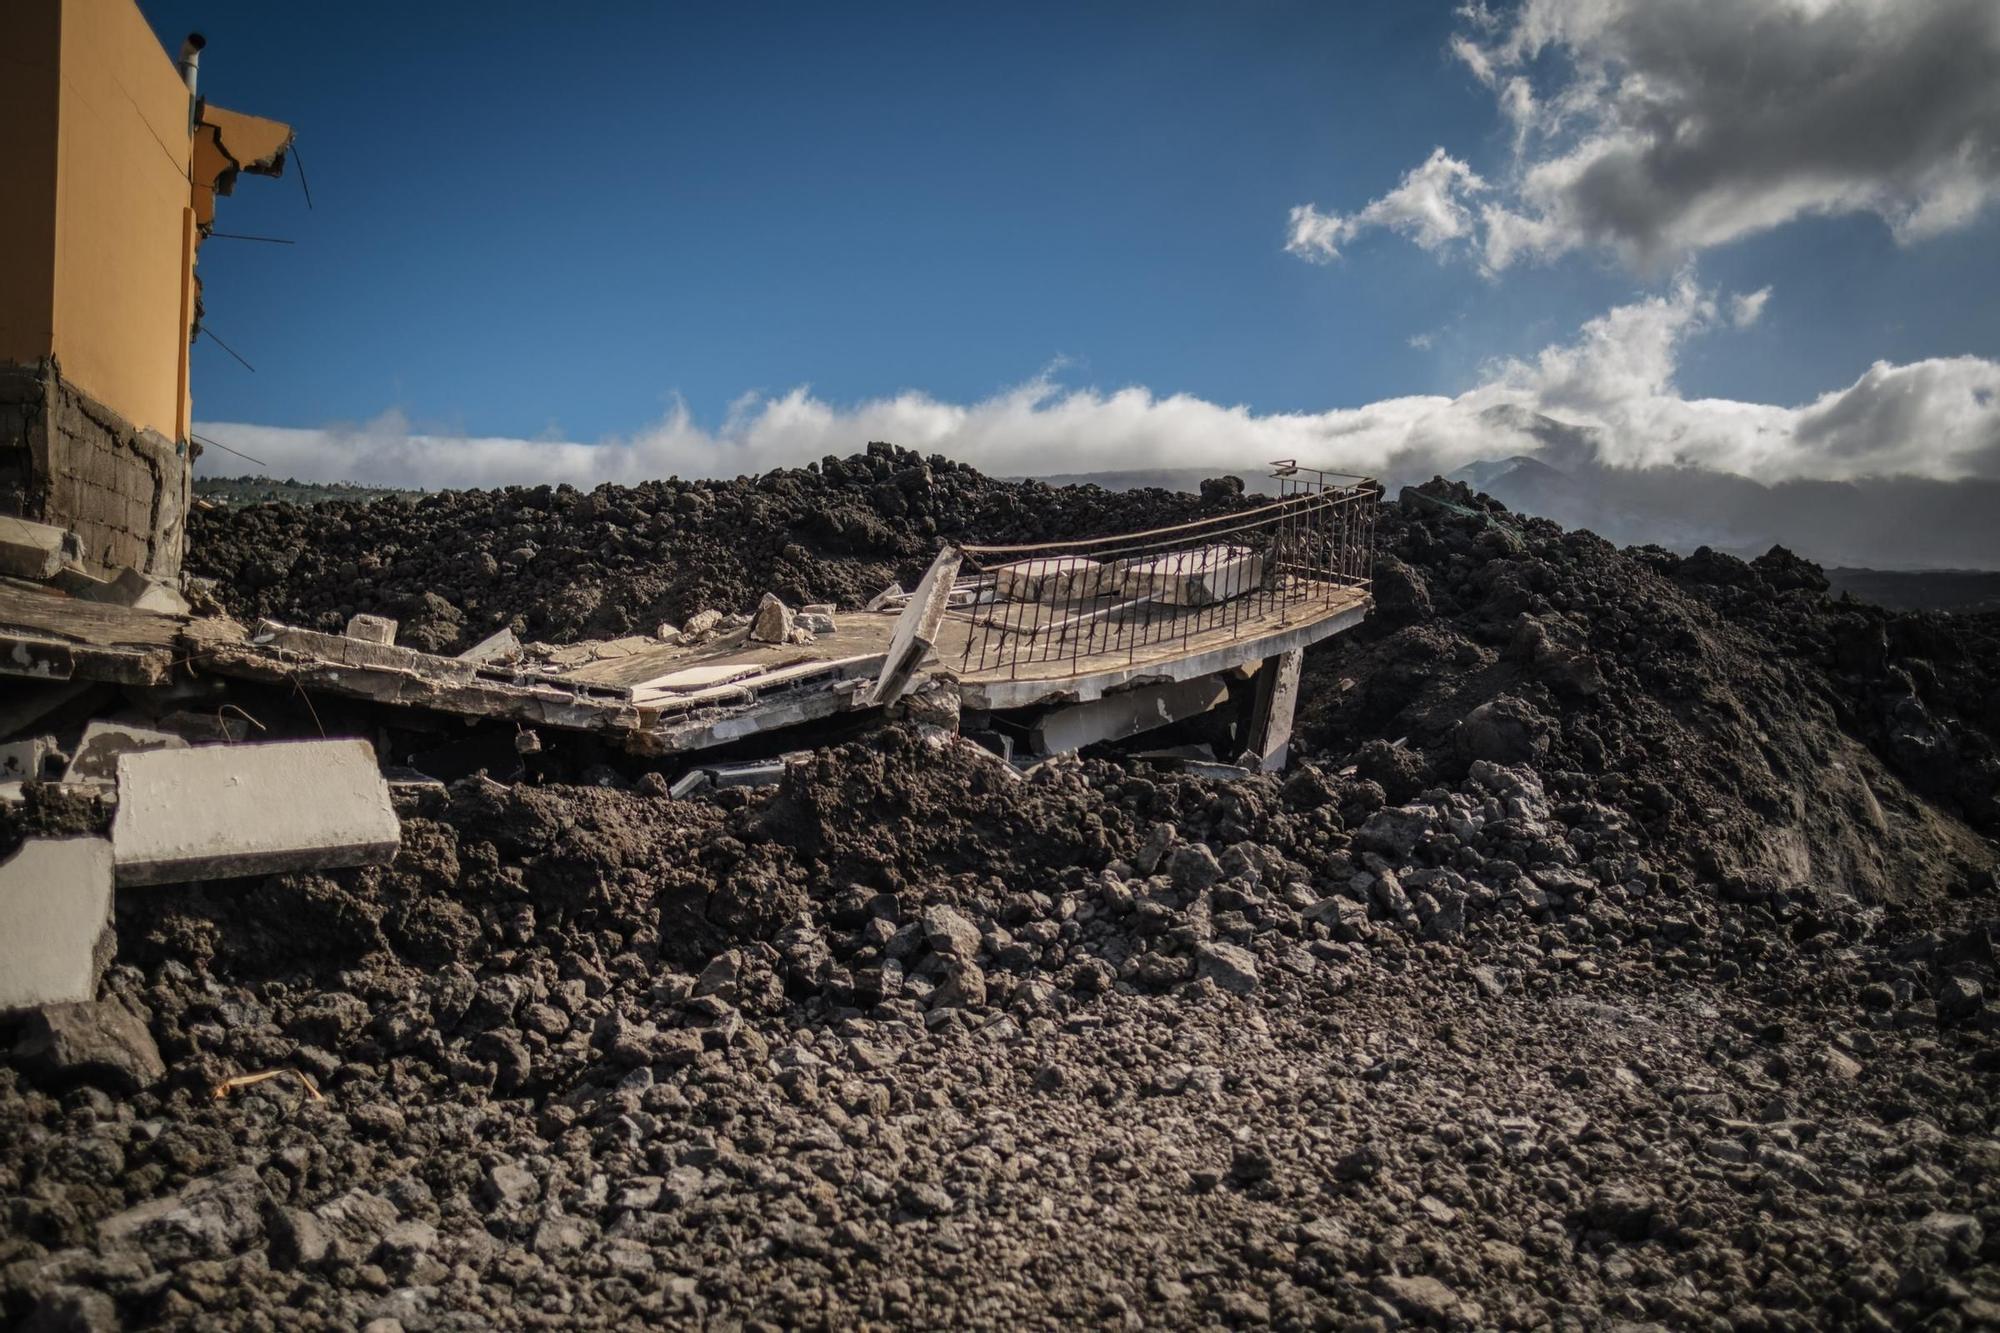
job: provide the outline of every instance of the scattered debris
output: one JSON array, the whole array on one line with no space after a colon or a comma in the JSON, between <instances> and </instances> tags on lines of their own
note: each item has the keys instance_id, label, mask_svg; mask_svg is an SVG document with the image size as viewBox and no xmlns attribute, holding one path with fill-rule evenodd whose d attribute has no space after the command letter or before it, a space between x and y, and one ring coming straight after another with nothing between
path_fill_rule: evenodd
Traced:
<instances>
[{"instance_id":1,"label":"scattered debris","mask_svg":"<svg viewBox=\"0 0 2000 1333\"><path fill-rule=\"evenodd\" d=\"M325 1100L314 1080L303 1071L290 1067L280 1067L259 1072L228 1077L217 1082L210 1093L213 1100L221 1100L230 1093L288 1075L296 1079L309 1100L317 1102Z\"/></svg>"},{"instance_id":2,"label":"scattered debris","mask_svg":"<svg viewBox=\"0 0 2000 1333\"><path fill-rule=\"evenodd\" d=\"M752 641L776 644L787 643L793 629L794 613L774 594L766 593L759 602L750 627L749 637Z\"/></svg>"},{"instance_id":3,"label":"scattered debris","mask_svg":"<svg viewBox=\"0 0 2000 1333\"><path fill-rule=\"evenodd\" d=\"M399 622L390 618L367 614L356 614L349 619L345 631L346 637L362 642L383 645L394 645Z\"/></svg>"}]
</instances>

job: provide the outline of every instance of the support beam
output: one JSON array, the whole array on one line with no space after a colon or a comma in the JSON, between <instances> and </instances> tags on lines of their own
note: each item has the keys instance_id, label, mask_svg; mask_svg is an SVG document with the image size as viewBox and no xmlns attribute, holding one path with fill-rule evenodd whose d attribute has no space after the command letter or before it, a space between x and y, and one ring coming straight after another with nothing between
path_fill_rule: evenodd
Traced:
<instances>
[{"instance_id":1,"label":"support beam","mask_svg":"<svg viewBox=\"0 0 2000 1333\"><path fill-rule=\"evenodd\" d=\"M1266 772L1279 772L1286 763L1302 672L1303 648L1295 648L1266 659L1257 676L1252 714L1246 736L1246 747L1238 763L1243 767Z\"/></svg>"}]
</instances>

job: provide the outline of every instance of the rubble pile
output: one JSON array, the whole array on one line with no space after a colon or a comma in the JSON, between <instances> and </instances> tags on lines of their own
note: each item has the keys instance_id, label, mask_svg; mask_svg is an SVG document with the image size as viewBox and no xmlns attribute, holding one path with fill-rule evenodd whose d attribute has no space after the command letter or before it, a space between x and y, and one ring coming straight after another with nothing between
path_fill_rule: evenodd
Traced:
<instances>
[{"instance_id":1,"label":"rubble pile","mask_svg":"<svg viewBox=\"0 0 2000 1333\"><path fill-rule=\"evenodd\" d=\"M1283 773L1222 782L1115 756L1049 759L1024 773L950 734L901 724L787 765L779 785L673 799L657 777L602 787L506 785L479 776L398 797L402 846L391 865L119 891L116 959L99 1000L31 1015L0 1082L0 1321L84 1328L133 1323L433 1328L682 1324L1470 1327L1973 1328L2000 1322L1993 774L1995 622L1893 615L1824 600L1810 565L1617 551L1439 486L1385 508L1374 620L1309 655L1300 708L1304 757Z\"/></svg>"},{"instance_id":2,"label":"rubble pile","mask_svg":"<svg viewBox=\"0 0 2000 1333\"><path fill-rule=\"evenodd\" d=\"M731 481L678 479L579 491L566 485L444 492L416 499L201 508L190 514L189 573L212 581L223 606L247 623L263 617L337 633L356 612L399 617L404 646L452 654L505 626L525 640L558 642L641 633L712 610L749 611L767 593L794 607L819 602L857 608L892 580L914 587L942 542L973 535L990 542L1028 542L1164 526L1244 506L1241 486L1211 486L1203 498L1160 490L1121 491L990 480L968 465L876 443L863 454Z\"/></svg>"}]
</instances>

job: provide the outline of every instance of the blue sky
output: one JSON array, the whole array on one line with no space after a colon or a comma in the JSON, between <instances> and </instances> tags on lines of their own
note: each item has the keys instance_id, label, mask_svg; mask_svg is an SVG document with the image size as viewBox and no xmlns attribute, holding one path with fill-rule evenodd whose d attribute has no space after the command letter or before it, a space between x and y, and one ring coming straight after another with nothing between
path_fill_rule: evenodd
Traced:
<instances>
[{"instance_id":1,"label":"blue sky","mask_svg":"<svg viewBox=\"0 0 2000 1333\"><path fill-rule=\"evenodd\" d=\"M292 122L314 201L308 212L296 181L247 180L221 205L220 230L293 237L294 247L214 239L201 255L209 325L258 368L250 374L205 339L194 351L199 419L311 430L397 413L398 428L431 436L598 441L647 431L680 401L700 429L721 432L738 398L798 390L837 410L910 392L944 404L977 404L1048 373L1064 389L1182 395L1255 416L1317 413L1417 395L1452 398L1480 386L1499 363L1573 340L1588 320L1692 280L1717 299L1770 287L1762 317L1745 329L1714 318L1677 344L1674 393L1792 407L1853 383L1874 363L2000 355L2000 209L1910 243L1875 211L1801 217L1740 237L1637 259L1613 246L1583 246L1485 273L1475 255L1425 249L1391 230L1366 230L1325 263L1287 252L1288 211L1303 204L1346 215L1381 196L1437 146L1494 182L1518 160L1494 91L1451 46L1468 25L1451 4L674 6L291 6L147 1L142 8L169 50L190 27L206 33L201 90L219 104ZM1539 75L1563 50L1524 66Z\"/></svg>"}]
</instances>

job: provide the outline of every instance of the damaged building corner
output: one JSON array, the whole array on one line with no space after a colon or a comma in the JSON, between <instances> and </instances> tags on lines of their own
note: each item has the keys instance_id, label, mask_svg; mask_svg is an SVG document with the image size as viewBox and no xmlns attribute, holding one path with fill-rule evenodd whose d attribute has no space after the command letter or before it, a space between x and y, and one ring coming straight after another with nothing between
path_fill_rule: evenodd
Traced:
<instances>
[{"instance_id":1,"label":"damaged building corner","mask_svg":"<svg viewBox=\"0 0 2000 1333\"><path fill-rule=\"evenodd\" d=\"M193 459L188 349L201 317L196 252L213 227L216 195L230 195L240 172L276 176L284 169L293 131L277 121L211 107L196 94L200 38L191 36L178 63L161 48L137 7L123 0L23 0L0 11L0 36L11 61L0 104L14 130L5 149L10 204L0 225L8 262L0 276L0 514L61 529L76 539L66 562L76 579L110 581L129 569L154 580L178 576L184 555Z\"/></svg>"}]
</instances>

